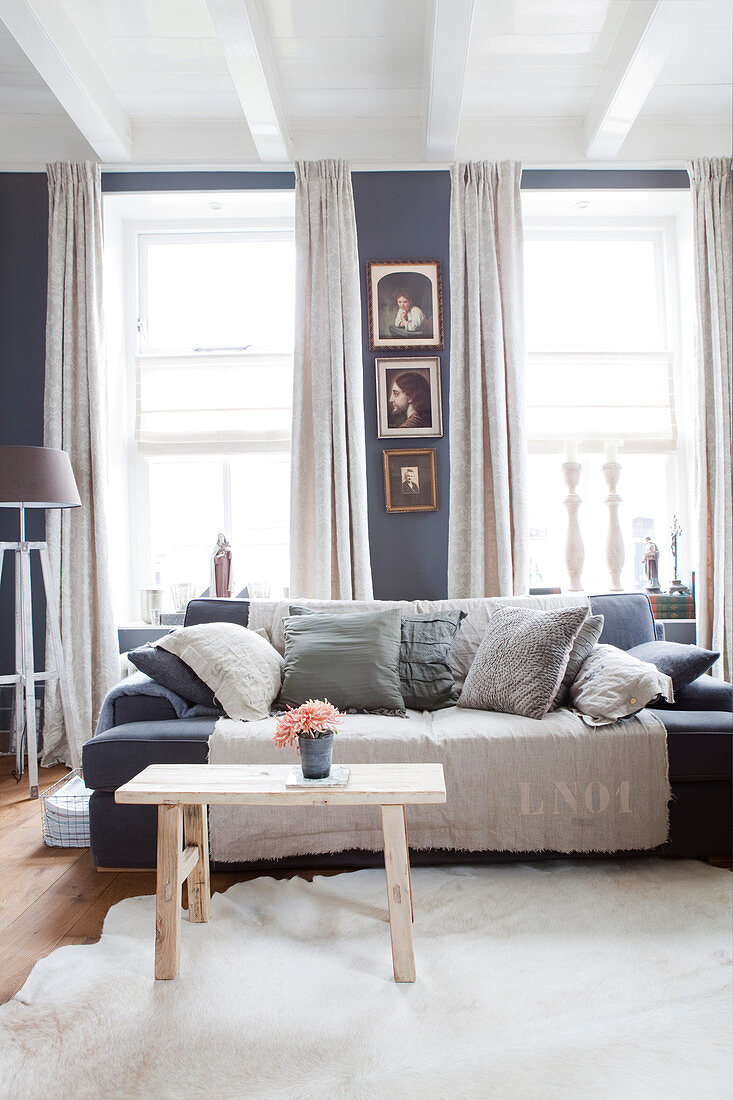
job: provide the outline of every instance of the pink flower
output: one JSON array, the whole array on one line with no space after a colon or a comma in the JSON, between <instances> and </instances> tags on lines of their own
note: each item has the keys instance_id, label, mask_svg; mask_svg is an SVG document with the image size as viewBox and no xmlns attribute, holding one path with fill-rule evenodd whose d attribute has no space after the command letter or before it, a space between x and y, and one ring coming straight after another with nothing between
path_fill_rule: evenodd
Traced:
<instances>
[{"instance_id":1,"label":"pink flower","mask_svg":"<svg viewBox=\"0 0 733 1100\"><path fill-rule=\"evenodd\" d=\"M272 739L278 749L288 746L298 749L298 736L317 738L326 734L338 732L337 725L342 716L340 711L326 700L309 700L296 709L289 707L286 713L278 717L276 723L276 732Z\"/></svg>"}]
</instances>

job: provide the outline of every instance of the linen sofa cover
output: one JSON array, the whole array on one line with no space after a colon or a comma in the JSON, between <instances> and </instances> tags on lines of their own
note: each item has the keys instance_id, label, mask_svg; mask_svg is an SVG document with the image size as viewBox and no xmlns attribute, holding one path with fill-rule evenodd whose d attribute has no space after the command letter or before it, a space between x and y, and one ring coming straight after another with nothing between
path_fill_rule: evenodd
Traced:
<instances>
[{"instance_id":1,"label":"linen sofa cover","mask_svg":"<svg viewBox=\"0 0 733 1100\"><path fill-rule=\"evenodd\" d=\"M520 715L456 707L430 712L407 711L407 718L357 714L343 717L334 745L335 763L442 763L448 801L440 805L407 807L410 846L417 849L589 852L614 852L653 848L667 839L669 789L665 730L659 718L647 711L601 730L590 729L579 716L561 708L540 720ZM264 859L340 851L351 846L373 851L383 844L377 807L211 805L209 816L212 859L234 863L243 858ZM296 755L273 746L274 717L256 722L240 722L220 718L210 743L210 764L283 764L297 767Z\"/></svg>"}]
</instances>

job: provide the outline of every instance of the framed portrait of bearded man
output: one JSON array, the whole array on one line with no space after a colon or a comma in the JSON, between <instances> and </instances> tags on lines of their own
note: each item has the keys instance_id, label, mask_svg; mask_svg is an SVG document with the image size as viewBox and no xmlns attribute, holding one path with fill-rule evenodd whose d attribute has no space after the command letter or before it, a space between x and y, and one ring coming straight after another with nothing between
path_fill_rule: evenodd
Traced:
<instances>
[{"instance_id":1,"label":"framed portrait of bearded man","mask_svg":"<svg viewBox=\"0 0 733 1100\"><path fill-rule=\"evenodd\" d=\"M443 435L440 371L440 358L436 357L380 358L376 359L377 415L378 438L439 437Z\"/></svg>"}]
</instances>

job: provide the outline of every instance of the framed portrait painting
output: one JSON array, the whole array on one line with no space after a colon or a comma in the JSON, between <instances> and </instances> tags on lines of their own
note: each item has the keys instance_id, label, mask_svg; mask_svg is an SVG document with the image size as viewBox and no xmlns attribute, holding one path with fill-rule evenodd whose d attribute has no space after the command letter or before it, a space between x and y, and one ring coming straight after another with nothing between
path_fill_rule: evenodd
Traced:
<instances>
[{"instance_id":1,"label":"framed portrait painting","mask_svg":"<svg viewBox=\"0 0 733 1100\"><path fill-rule=\"evenodd\" d=\"M383 450L386 512L396 513L432 511L437 511L436 449L397 450Z\"/></svg>"},{"instance_id":2,"label":"framed portrait painting","mask_svg":"<svg viewBox=\"0 0 733 1100\"><path fill-rule=\"evenodd\" d=\"M370 349L374 351L386 349L405 350L443 349L441 276L439 260L424 261L397 261L367 262L367 277Z\"/></svg>"},{"instance_id":3,"label":"framed portrait painting","mask_svg":"<svg viewBox=\"0 0 733 1100\"><path fill-rule=\"evenodd\" d=\"M431 437L443 436L440 376L440 359L436 356L428 358L376 358L377 412L378 438Z\"/></svg>"}]
</instances>

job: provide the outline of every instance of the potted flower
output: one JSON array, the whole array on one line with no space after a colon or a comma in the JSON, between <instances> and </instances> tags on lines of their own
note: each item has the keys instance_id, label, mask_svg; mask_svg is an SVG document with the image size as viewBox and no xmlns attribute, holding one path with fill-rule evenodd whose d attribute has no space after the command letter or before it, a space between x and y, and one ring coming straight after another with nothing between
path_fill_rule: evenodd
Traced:
<instances>
[{"instance_id":1,"label":"potted flower","mask_svg":"<svg viewBox=\"0 0 733 1100\"><path fill-rule=\"evenodd\" d=\"M334 735L337 731L337 725L342 716L340 711L326 700L309 700L297 708L290 708L277 718L275 734L273 740L277 748L290 746L300 753L303 777L309 779L322 779L330 776Z\"/></svg>"}]
</instances>

